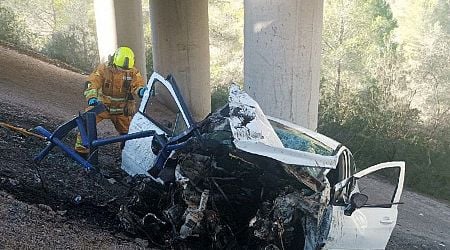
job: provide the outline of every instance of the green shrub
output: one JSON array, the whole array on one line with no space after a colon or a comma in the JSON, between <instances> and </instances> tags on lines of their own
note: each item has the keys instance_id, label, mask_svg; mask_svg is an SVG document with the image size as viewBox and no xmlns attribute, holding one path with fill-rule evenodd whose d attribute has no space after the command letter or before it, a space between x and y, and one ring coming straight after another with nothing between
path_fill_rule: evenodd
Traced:
<instances>
[{"instance_id":1,"label":"green shrub","mask_svg":"<svg viewBox=\"0 0 450 250\"><path fill-rule=\"evenodd\" d=\"M147 75L148 80L153 72L153 61L152 46L150 45L145 47L145 58L147 74Z\"/></svg>"},{"instance_id":2,"label":"green shrub","mask_svg":"<svg viewBox=\"0 0 450 250\"><path fill-rule=\"evenodd\" d=\"M41 52L52 58L60 60L73 66L88 72L98 63L98 58L95 39L93 35L88 33L83 27L76 26L72 26L67 30L53 33L50 39Z\"/></svg>"},{"instance_id":3,"label":"green shrub","mask_svg":"<svg viewBox=\"0 0 450 250\"><path fill-rule=\"evenodd\" d=\"M29 48L31 47L31 42L34 36L26 27L25 23L16 16L13 11L5 7L0 7L0 40L8 42L17 45Z\"/></svg>"},{"instance_id":4,"label":"green shrub","mask_svg":"<svg viewBox=\"0 0 450 250\"><path fill-rule=\"evenodd\" d=\"M362 91L354 95L340 106L349 107L345 113L335 108L330 101L322 99L318 130L322 133L343 143L353 152L357 166L361 169L386 161L406 161L405 185L416 191L430 195L437 198L450 200L450 170L447 166L450 153L448 142L450 136L444 133L440 136L431 140L427 129L419 117L418 111L411 108L401 100L396 100L392 97L388 98L391 103L385 101L376 86L371 86L369 91Z\"/></svg>"},{"instance_id":5,"label":"green shrub","mask_svg":"<svg viewBox=\"0 0 450 250\"><path fill-rule=\"evenodd\" d=\"M228 102L228 90L229 86L227 85L219 85L212 87L211 104L211 111L213 112L224 105Z\"/></svg>"}]
</instances>

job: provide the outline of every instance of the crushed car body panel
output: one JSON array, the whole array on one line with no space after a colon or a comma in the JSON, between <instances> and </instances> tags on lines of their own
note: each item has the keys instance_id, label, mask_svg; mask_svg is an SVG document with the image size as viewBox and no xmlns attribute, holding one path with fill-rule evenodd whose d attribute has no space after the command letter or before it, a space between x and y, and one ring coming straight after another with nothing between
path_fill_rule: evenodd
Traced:
<instances>
[{"instance_id":1,"label":"crushed car body panel","mask_svg":"<svg viewBox=\"0 0 450 250\"><path fill-rule=\"evenodd\" d=\"M257 102L252 99L248 94L240 90L237 85L232 85L230 88L229 102L230 112L230 123L233 134L234 143L237 148L247 152L274 159L287 164L296 165L306 167L326 168L333 169L337 167L338 158L336 155L326 156L284 147L282 142L259 106ZM339 145L327 139L326 143L332 146Z\"/></svg>"},{"instance_id":2,"label":"crushed car body panel","mask_svg":"<svg viewBox=\"0 0 450 250\"><path fill-rule=\"evenodd\" d=\"M130 124L129 133L132 133L138 131L155 130L157 134L165 134L169 133L153 120L146 114L146 110L151 107L152 101L158 93L160 91L171 95L174 103L178 108L182 116L176 118L184 120L185 128L187 129L193 126L193 121L189 112L186 107L175 83L170 81L172 79L165 79L160 75L156 73L153 73L147 84L149 91L145 92L138 112L134 116ZM149 175L148 170L152 167L156 157L151 148L153 137L144 138L128 141L125 144L124 150L122 152L122 169L132 176L139 174Z\"/></svg>"},{"instance_id":3,"label":"crushed car body panel","mask_svg":"<svg viewBox=\"0 0 450 250\"><path fill-rule=\"evenodd\" d=\"M122 152L122 169L132 176L137 174L141 174L148 175L147 172L152 165L156 157L152 152L151 146L153 137L148 137L144 138L126 141L124 150ZM129 133L138 132L136 131L155 130L159 134L165 133L160 128L147 119L141 114L136 114L133 118L129 128Z\"/></svg>"},{"instance_id":4,"label":"crushed car body panel","mask_svg":"<svg viewBox=\"0 0 450 250\"><path fill-rule=\"evenodd\" d=\"M250 222L250 226L254 231L254 236L261 240L276 237L267 232L274 230L271 217L278 213L278 218L284 218L286 228L293 223L291 216L294 211L300 211L306 215L303 221L304 230L308 231L304 240L304 249L315 248L322 246L327 249L350 249L356 246L360 248L384 248L395 224L397 212L395 204L389 208L365 207L357 209L350 215L345 214L349 206L349 197L359 190L356 185L350 190L341 190L343 199L341 205L332 205L330 201L330 187L326 176L331 170L336 171L341 161L350 161L351 154L346 147L332 139L315 132L280 119L265 116L257 103L236 85L232 85L230 89L228 108L216 113L206 119L222 121L214 125L210 135L202 135L211 138L222 138L220 133L227 131L227 126L231 131L232 146L238 150L270 160L274 160L273 168L281 167L288 174L296 178L298 182L304 184L312 193L295 192L281 195L271 203L267 203L267 209L277 213L264 215L261 209ZM365 175L381 169L399 165L395 163L385 163L365 170L350 177L351 166L341 167L339 177L345 180L334 187L346 188L343 182L358 179ZM192 181L198 178L193 176L186 172L189 167L183 163L179 163L177 175ZM259 163L251 160L255 157L241 156L231 152L227 153L239 162L252 165ZM402 167L400 162L400 175L394 201L398 201L403 186L404 162ZM227 201L231 202L226 193L217 183L213 182ZM381 231L377 231L377 224L390 224ZM145 114L145 104L140 107L140 114ZM175 100L182 97L176 95L175 91L171 91ZM193 216L194 206L186 216ZM139 119L133 120L134 123L146 123ZM200 165L209 165L211 160L207 160ZM149 102L147 92L143 103ZM187 237L186 230L184 226L183 237ZM150 151L146 151L148 155L154 156ZM184 181L184 186L188 187L188 182ZM197 200L201 196L201 192L197 194ZM218 144L225 143L225 139ZM150 145L150 140L145 142ZM170 83L166 83L170 89ZM313 169L322 169L318 171Z\"/></svg>"},{"instance_id":5,"label":"crushed car body panel","mask_svg":"<svg viewBox=\"0 0 450 250\"><path fill-rule=\"evenodd\" d=\"M240 90L238 86L233 84L230 88L229 95L229 103L230 115L229 119L231 127L233 133L234 143L237 144L248 141L256 143L260 142L266 145L277 147L283 147L282 143L263 113L257 102L252 99L248 94Z\"/></svg>"},{"instance_id":6,"label":"crushed car body panel","mask_svg":"<svg viewBox=\"0 0 450 250\"><path fill-rule=\"evenodd\" d=\"M273 147L268 145L256 142L246 141L237 141L235 143L236 147L244 151L262 156L269 157L287 164L296 165L303 167L308 167L325 168L332 169L336 168L338 158L335 156L330 157L317 155L311 155L310 153L298 151L290 149Z\"/></svg>"},{"instance_id":7,"label":"crushed car body panel","mask_svg":"<svg viewBox=\"0 0 450 250\"><path fill-rule=\"evenodd\" d=\"M141 232L160 248L186 248L190 249L207 248L234 249L240 247L255 249L383 249L386 245L397 220L397 208L403 188L405 162L392 162L379 164L354 174L355 164L349 149L330 138L286 121L264 115L258 103L235 85L230 88L229 103L209 116L199 123L194 123L173 78L169 75L166 79L154 72L148 83L149 90L145 92L138 112L133 116L128 135L110 141L126 141L122 154L122 169L131 175L129 201L121 205L117 215L123 229L134 234ZM391 196L376 189L376 178L391 178L396 177ZM77 125L74 120L69 124L71 129ZM48 154L49 149L45 149L40 155Z\"/></svg>"},{"instance_id":8,"label":"crushed car body panel","mask_svg":"<svg viewBox=\"0 0 450 250\"><path fill-rule=\"evenodd\" d=\"M277 129L281 129L281 126L277 126L274 122L284 125L285 130L289 130L294 133L298 134L302 134L312 140L318 144L323 144L323 150L332 149L336 149L342 144L330 138L311 130L305 128L293 123L280 119L270 116L266 115L267 118L276 131ZM289 145L289 143L283 143L284 146L288 148L296 148ZM322 154L321 151L313 153Z\"/></svg>"}]
</instances>

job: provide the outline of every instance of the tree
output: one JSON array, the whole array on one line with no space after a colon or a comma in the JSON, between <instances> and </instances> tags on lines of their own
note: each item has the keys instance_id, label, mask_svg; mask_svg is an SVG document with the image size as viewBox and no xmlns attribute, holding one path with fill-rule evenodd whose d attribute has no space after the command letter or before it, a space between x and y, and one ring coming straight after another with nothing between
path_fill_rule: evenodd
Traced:
<instances>
[{"instance_id":1,"label":"tree","mask_svg":"<svg viewBox=\"0 0 450 250\"><path fill-rule=\"evenodd\" d=\"M359 165L364 167L384 161L405 160L408 166L406 183L420 191L444 198L450 196L448 182L450 175L446 162L450 151L450 99L450 70L448 66L450 51L449 29L450 25L449 2L444 0L392 1L392 6L383 0L357 1L342 1L326 1L323 40L323 55L319 130L342 142L351 148Z\"/></svg>"},{"instance_id":2,"label":"tree","mask_svg":"<svg viewBox=\"0 0 450 250\"><path fill-rule=\"evenodd\" d=\"M209 16L210 38L211 70L211 82L213 87L220 85L228 84L231 81L243 83L243 30L244 12L242 0L237 0L219 1L209 0Z\"/></svg>"},{"instance_id":3,"label":"tree","mask_svg":"<svg viewBox=\"0 0 450 250\"><path fill-rule=\"evenodd\" d=\"M18 45L28 47L33 37L26 27L25 22L18 17L13 11L6 7L0 7L0 40L9 42Z\"/></svg>"}]
</instances>

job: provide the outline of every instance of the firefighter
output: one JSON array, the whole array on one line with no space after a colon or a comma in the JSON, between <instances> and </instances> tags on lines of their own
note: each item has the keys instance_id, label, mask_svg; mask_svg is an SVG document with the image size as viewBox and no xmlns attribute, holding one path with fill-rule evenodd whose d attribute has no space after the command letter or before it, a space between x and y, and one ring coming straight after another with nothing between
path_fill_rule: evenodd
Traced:
<instances>
[{"instance_id":1,"label":"firefighter","mask_svg":"<svg viewBox=\"0 0 450 250\"><path fill-rule=\"evenodd\" d=\"M118 133L122 135L128 133L131 117L134 114L136 106L135 97L141 98L146 90L143 78L138 70L134 66L134 53L129 47L119 47L107 63L103 63L98 66L93 73L90 74L86 83L84 94L89 106L94 106L101 102L106 106L106 110L95 117L97 123L105 119L111 120ZM75 145L75 150L81 155L86 158L89 152L82 144L80 134L78 133ZM91 109L88 106L87 110Z\"/></svg>"}]
</instances>

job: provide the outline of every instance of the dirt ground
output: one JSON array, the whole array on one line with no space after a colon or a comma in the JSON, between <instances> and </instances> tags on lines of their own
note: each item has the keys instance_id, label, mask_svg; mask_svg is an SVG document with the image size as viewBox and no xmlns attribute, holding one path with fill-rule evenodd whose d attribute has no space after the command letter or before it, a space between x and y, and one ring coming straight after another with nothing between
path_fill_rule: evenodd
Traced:
<instances>
[{"instance_id":1,"label":"dirt ground","mask_svg":"<svg viewBox=\"0 0 450 250\"><path fill-rule=\"evenodd\" d=\"M134 243L134 239L121 234L116 217L120 202L124 202L128 190L127 181L127 176L120 170L118 145L112 145L102 149L98 171L86 171L63 154L62 151L54 150L50 156L37 166L32 160L36 153L45 146L44 142L38 138L24 136L0 127L0 192L0 248L46 247L55 248L61 246L73 248L84 247L92 248L114 246L141 246ZM23 127L30 128L43 123L48 127L54 128L54 123L43 116L28 113L7 104L1 103L7 111L1 113L1 120ZM74 140L74 133L68 137L68 144Z\"/></svg>"},{"instance_id":2,"label":"dirt ground","mask_svg":"<svg viewBox=\"0 0 450 250\"><path fill-rule=\"evenodd\" d=\"M0 191L0 231L0 249L85 249L103 249L107 248L122 249L144 249L146 242L140 239L134 240L107 230L94 226L83 219L77 220L70 219L63 214L64 211L55 211L43 204L31 205L16 199L11 195Z\"/></svg>"},{"instance_id":3,"label":"dirt ground","mask_svg":"<svg viewBox=\"0 0 450 250\"><path fill-rule=\"evenodd\" d=\"M7 129L0 127L0 249L46 248L57 249L93 248L136 249L145 248L148 243L145 239L134 238L124 234L119 225L116 215L120 204L127 199L129 177L120 168L120 153L118 145L110 145L100 150L100 163L96 171L87 172L60 151L55 149L39 166L34 164L32 159L46 144L38 138L24 136ZM28 129L42 124L51 130L84 108L82 92L86 76L66 70L18 53L0 46L0 54L8 61L0 67L0 121ZM450 227L450 206L405 190L402 199L406 204L399 207L399 220L388 245L388 249L448 249L450 245L449 237ZM100 128L100 137L115 133L110 124L103 124ZM73 144L74 134L70 134L67 139L68 144Z\"/></svg>"},{"instance_id":4,"label":"dirt ground","mask_svg":"<svg viewBox=\"0 0 450 250\"><path fill-rule=\"evenodd\" d=\"M146 245L145 240L131 238L121 233L115 216L118 205L128 192L126 175L120 169L120 151L117 145L110 145L102 149L98 171L87 172L60 151L54 149L51 155L38 166L31 159L45 146L45 142L34 137L27 137L0 126L0 249L21 249L30 247L49 248L140 248ZM28 129L41 124L52 130L63 121L70 118L83 108L82 90L86 76L66 70L18 53L0 46L0 54L10 59L6 67L0 66L0 121ZM112 125L104 124L100 135L114 134ZM67 139L68 144L73 144L75 134L70 134Z\"/></svg>"}]
</instances>

